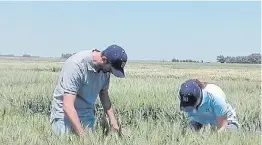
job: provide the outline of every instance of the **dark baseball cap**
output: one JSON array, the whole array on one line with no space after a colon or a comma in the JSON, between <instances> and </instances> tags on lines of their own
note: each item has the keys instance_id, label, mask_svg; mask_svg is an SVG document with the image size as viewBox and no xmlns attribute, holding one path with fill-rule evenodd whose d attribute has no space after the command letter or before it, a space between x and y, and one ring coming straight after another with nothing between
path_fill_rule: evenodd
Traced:
<instances>
[{"instance_id":1,"label":"dark baseball cap","mask_svg":"<svg viewBox=\"0 0 262 145\"><path fill-rule=\"evenodd\" d=\"M191 79L192 80L188 80L183 83L180 87L179 93L180 103L180 107L195 107L196 104L199 99L201 99L202 95L202 90L198 84L197 85L196 81Z\"/></svg>"},{"instance_id":2,"label":"dark baseball cap","mask_svg":"<svg viewBox=\"0 0 262 145\"><path fill-rule=\"evenodd\" d=\"M127 61L127 55L125 51L122 47L119 46L114 44L109 46L103 51L102 50L102 55L106 57L108 62L110 63L112 67L111 66L111 71L116 77L120 77L121 78L125 77L125 75L124 68Z\"/></svg>"}]
</instances>

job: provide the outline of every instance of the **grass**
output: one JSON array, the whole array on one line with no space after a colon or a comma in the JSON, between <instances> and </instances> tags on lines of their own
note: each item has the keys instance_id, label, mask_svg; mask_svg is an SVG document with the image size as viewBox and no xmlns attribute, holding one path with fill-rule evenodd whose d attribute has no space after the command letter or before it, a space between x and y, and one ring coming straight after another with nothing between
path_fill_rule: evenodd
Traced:
<instances>
[{"instance_id":1,"label":"grass","mask_svg":"<svg viewBox=\"0 0 262 145\"><path fill-rule=\"evenodd\" d=\"M122 124L125 128L131 131L131 135L122 139L116 139L114 136L103 138L101 130L98 125L98 128L95 132L91 133L83 140L73 135L63 138L57 138L51 135L49 120L50 103L52 99L52 94L62 63L49 61L47 62L41 61L37 62L31 61L0 60L0 144L61 144L142 144L150 145L167 144L209 144L213 145L222 144L231 144L236 145L243 144L259 144L261 135L261 113L260 105L261 97L260 65L228 64L219 64L209 63L205 64L158 62L132 62L128 63L126 67L127 76L124 80L113 77L110 84L110 94L116 113ZM205 130L199 134L193 133L189 129L181 127L185 122L183 113L179 111L176 95L179 85L188 78L199 78L200 80L215 83L222 87L225 92L230 103L236 108L238 117L242 127L241 131L237 132L218 134Z\"/></svg>"}]
</instances>

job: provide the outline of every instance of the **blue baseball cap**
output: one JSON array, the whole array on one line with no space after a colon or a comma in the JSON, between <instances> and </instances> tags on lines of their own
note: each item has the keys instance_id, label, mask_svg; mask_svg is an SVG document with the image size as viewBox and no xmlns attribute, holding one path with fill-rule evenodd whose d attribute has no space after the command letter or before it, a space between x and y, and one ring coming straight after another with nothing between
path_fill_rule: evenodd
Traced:
<instances>
[{"instance_id":1,"label":"blue baseball cap","mask_svg":"<svg viewBox=\"0 0 262 145\"><path fill-rule=\"evenodd\" d=\"M106 57L108 62L110 63L112 67L111 66L111 71L116 77L120 77L121 78L125 77L125 75L124 68L127 61L127 55L124 49L121 47L117 45L109 45L103 52L102 50L102 55Z\"/></svg>"},{"instance_id":2,"label":"blue baseball cap","mask_svg":"<svg viewBox=\"0 0 262 145\"><path fill-rule=\"evenodd\" d=\"M202 90L195 80L191 79L186 81L180 86L179 94L180 104L180 108L183 107L194 107L198 104L196 104L198 100L202 98Z\"/></svg>"}]
</instances>

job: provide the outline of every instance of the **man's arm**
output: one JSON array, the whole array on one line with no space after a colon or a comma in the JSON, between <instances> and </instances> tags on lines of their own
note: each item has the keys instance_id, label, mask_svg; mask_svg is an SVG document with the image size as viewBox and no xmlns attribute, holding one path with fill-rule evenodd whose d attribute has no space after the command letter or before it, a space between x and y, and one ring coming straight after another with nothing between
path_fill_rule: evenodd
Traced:
<instances>
[{"instance_id":1,"label":"man's arm","mask_svg":"<svg viewBox=\"0 0 262 145\"><path fill-rule=\"evenodd\" d=\"M114 129L120 130L119 129L119 127L118 122L114 114L110 99L108 93L108 89L102 89L99 94L100 100L105 112L106 112Z\"/></svg>"},{"instance_id":2,"label":"man's arm","mask_svg":"<svg viewBox=\"0 0 262 145\"><path fill-rule=\"evenodd\" d=\"M64 93L63 98L63 109L71 124L74 130L79 136L83 136L84 132L84 130L81 125L80 121L75 108L74 104L76 97L76 95L81 85L82 76L83 76L81 69L76 63L71 62L67 62L64 66L62 76L61 83L60 83L62 88L63 88Z\"/></svg>"},{"instance_id":3,"label":"man's arm","mask_svg":"<svg viewBox=\"0 0 262 145\"><path fill-rule=\"evenodd\" d=\"M74 105L75 100L76 96L76 95L69 94L65 94L64 96L64 100L63 101L64 105L63 107L64 111L72 125L72 126L75 131L79 136L83 136L84 134L84 130L81 125L80 121L75 108Z\"/></svg>"}]
</instances>

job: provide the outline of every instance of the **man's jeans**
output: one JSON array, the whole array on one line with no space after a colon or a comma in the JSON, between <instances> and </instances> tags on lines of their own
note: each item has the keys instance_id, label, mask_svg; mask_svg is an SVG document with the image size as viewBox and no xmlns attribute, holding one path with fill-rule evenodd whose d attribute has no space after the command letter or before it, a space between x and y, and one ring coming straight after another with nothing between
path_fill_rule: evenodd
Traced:
<instances>
[{"instance_id":1,"label":"man's jeans","mask_svg":"<svg viewBox=\"0 0 262 145\"><path fill-rule=\"evenodd\" d=\"M55 135L60 136L65 134L69 134L73 132L74 131L71 124L69 120L65 118L56 118L58 119L54 119L51 124L52 128L52 131ZM93 130L95 122L95 120L94 116L85 116L87 117L83 117L81 118L80 116L80 120L82 127L88 130Z\"/></svg>"}]
</instances>

